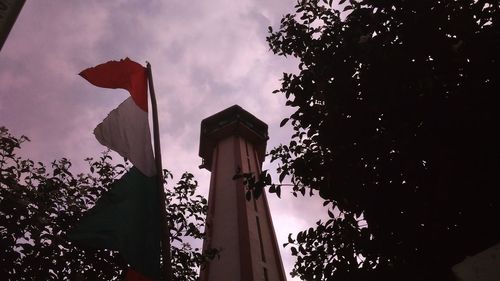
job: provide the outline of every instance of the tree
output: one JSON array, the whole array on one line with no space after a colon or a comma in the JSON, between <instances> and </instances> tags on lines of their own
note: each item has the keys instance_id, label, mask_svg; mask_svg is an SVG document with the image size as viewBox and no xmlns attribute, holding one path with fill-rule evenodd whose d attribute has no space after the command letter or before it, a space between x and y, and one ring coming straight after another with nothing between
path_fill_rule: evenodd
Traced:
<instances>
[{"instance_id":1,"label":"tree","mask_svg":"<svg viewBox=\"0 0 500 281\"><path fill-rule=\"evenodd\" d=\"M24 136L17 138L11 135L6 128L0 127L0 249L0 274L4 280L81 280L121 280L121 274L127 266L116 252L105 250L94 250L77 248L66 240L66 233L89 207L93 205L102 192L106 191L111 183L127 171L128 167L123 164L113 165L111 156L106 153L96 160L92 158L85 159L89 165L90 172L75 175L70 171L71 161L64 159L53 161L48 169L43 163L17 157L16 153L22 143L30 140ZM213 255L214 251L204 254L197 248L192 248L190 242L203 237L202 227L205 219L207 200L200 195L195 194L197 183L192 174L185 173L174 187L165 189L172 241L172 264L176 280L197 280L197 268L208 258ZM164 169L165 179L172 179L172 175Z\"/></svg>"},{"instance_id":2,"label":"tree","mask_svg":"<svg viewBox=\"0 0 500 281\"><path fill-rule=\"evenodd\" d=\"M283 75L281 89L274 91L286 95L286 105L297 110L280 125L290 122L294 130L289 144L283 144L270 151L271 159L279 163L280 183L286 178L291 180L294 194L317 190L329 208L329 220L289 238L292 253L298 257L293 273L306 280L452 280L451 266L499 241L500 229L494 222L498 220L499 201L496 195L498 163L500 158L498 130L499 79L500 5L497 1L444 1L340 0L341 12L334 7L332 1L298 0L294 13L283 16L279 30L269 29L268 43L275 54L299 59L298 74L287 73ZM271 185L270 192L278 190L280 185Z\"/></svg>"}]
</instances>

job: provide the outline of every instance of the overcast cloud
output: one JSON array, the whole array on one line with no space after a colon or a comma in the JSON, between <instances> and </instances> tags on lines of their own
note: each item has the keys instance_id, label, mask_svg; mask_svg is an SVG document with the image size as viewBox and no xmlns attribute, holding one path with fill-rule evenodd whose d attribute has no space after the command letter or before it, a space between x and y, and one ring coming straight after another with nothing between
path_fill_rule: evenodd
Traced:
<instances>
[{"instance_id":1,"label":"overcast cloud","mask_svg":"<svg viewBox=\"0 0 500 281\"><path fill-rule=\"evenodd\" d=\"M280 121L292 112L285 107L283 97L270 93L279 87L282 73L296 71L296 61L273 55L265 40L268 26L278 27L282 15L291 12L295 2L290 0L237 0L185 1L181 0L149 1L99 1L95 0L77 1L36 0L27 1L0 54L0 124L10 129L13 134L30 136L32 142L24 145L23 154L34 160L47 162L65 156L75 163L75 171L82 171L85 157L98 155L104 149L95 139L92 133L95 126L128 95L125 91L96 88L77 75L83 69L108 61L128 57L144 65L148 60L152 65L159 110L160 126L164 167L172 171L177 178L185 171L191 171L199 181L201 194L208 194L209 171L197 169L202 160L198 157L200 120L237 103L268 124L270 133L268 149L288 140L291 133L290 128L279 128ZM312 225L324 215L319 199L295 199L283 189L283 199L278 199L273 195L268 196L280 248L291 231L295 233ZM294 261L287 249L281 249L286 273L290 272ZM270 167L267 161L263 169Z\"/></svg>"}]
</instances>

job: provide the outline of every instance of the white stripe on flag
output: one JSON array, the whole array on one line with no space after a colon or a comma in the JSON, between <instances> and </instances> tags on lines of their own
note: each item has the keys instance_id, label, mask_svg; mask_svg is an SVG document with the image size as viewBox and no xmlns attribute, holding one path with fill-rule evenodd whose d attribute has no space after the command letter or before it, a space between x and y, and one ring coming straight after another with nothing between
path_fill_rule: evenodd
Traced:
<instances>
[{"instance_id":1,"label":"white stripe on flag","mask_svg":"<svg viewBox=\"0 0 500 281\"><path fill-rule=\"evenodd\" d=\"M98 141L103 145L115 151L126 158L146 176L152 176L156 174L155 162L152 147L147 113L137 106L130 96L115 109L111 111L105 119L94 129L94 133Z\"/></svg>"}]
</instances>

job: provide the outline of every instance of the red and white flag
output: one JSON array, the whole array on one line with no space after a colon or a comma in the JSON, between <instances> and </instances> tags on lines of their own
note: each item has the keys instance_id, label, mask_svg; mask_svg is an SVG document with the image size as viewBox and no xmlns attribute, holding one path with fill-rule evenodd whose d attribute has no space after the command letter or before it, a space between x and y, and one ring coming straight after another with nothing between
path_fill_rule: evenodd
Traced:
<instances>
[{"instance_id":1,"label":"red and white flag","mask_svg":"<svg viewBox=\"0 0 500 281\"><path fill-rule=\"evenodd\" d=\"M129 91L131 96L119 105L116 109L112 110L104 120L95 128L94 133L98 141L103 145L115 151L127 159L146 176L152 176L156 174L155 164L151 142L151 138L148 121L147 76L146 69L137 63L128 58L118 61L111 61L82 71L80 75L95 86L114 89L119 88L124 89Z\"/></svg>"}]
</instances>

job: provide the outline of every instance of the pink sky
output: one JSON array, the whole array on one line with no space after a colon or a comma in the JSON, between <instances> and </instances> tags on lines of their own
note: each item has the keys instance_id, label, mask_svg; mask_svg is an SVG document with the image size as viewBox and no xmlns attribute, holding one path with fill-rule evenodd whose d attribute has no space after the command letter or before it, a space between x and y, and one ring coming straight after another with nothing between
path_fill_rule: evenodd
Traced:
<instances>
[{"instance_id":1,"label":"pink sky","mask_svg":"<svg viewBox=\"0 0 500 281\"><path fill-rule=\"evenodd\" d=\"M24 145L23 154L34 160L48 162L61 157L69 158L75 165L74 172L84 171L84 157L97 156L105 149L97 142L92 133L95 126L128 95L125 91L95 88L77 75L83 69L108 61L128 57L144 65L146 60L152 64L159 109L160 127L164 167L172 171L178 180L183 171L191 171L199 181L201 194L207 195L210 173L197 167L202 162L198 155L200 120L237 103L268 124L270 137L268 149L282 142L287 142L291 132L290 128L279 128L280 121L292 112L284 106L285 98L270 93L279 87L282 73L296 71L296 61L273 55L265 40L268 25L278 28L281 16L292 11L295 1L278 0L268 1L261 0L163 1L126 0L106 1L27 1L0 54L0 124L9 128L14 135L28 135L33 142ZM289 232L295 233L312 225L325 215L319 198L304 198L296 199L283 189L283 200L269 195L270 206L280 246L285 243ZM294 261L288 249L281 249L286 273L290 272ZM267 161L263 168L271 168Z\"/></svg>"}]
</instances>

